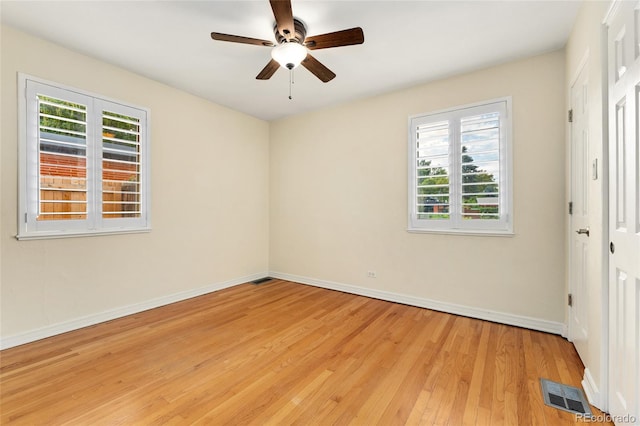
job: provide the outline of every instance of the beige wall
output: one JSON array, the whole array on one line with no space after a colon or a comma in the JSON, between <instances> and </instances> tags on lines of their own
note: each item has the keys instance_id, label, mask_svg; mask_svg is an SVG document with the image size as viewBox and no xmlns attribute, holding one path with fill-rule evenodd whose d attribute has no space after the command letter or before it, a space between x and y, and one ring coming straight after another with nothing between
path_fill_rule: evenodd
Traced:
<instances>
[{"instance_id":1,"label":"beige wall","mask_svg":"<svg viewBox=\"0 0 640 426\"><path fill-rule=\"evenodd\" d=\"M564 323L565 277L565 113L565 52L555 52L268 124L6 27L2 29L1 221L0 225L2 334L4 338L118 308L271 271L395 294L560 323ZM17 178L16 75L18 71L151 108L152 116L152 233L144 234L16 242ZM408 116L504 96L513 96L514 172L514 237L503 237L424 234L407 233L407 128ZM375 271L378 278L367 278L367 271Z\"/></svg>"},{"instance_id":2,"label":"beige wall","mask_svg":"<svg viewBox=\"0 0 640 426\"><path fill-rule=\"evenodd\" d=\"M604 269L603 260L603 251L609 236L603 235L604 177L605 166L604 161L603 126L602 72L601 63L601 25L609 6L609 1L584 2L581 8L566 48L566 70L567 110L571 107L570 95L572 86L582 66L588 74L588 121L589 143L589 161L598 160L600 175L599 180L588 180L589 224L591 232L589 240L589 252L587 261L586 306L588 314L588 337L586 341L574 340L583 361L594 381L593 385L601 387L604 370L602 352L603 304L603 295L607 288L603 284ZM570 153L570 132L567 134L567 153ZM569 184L567 190L567 200L572 199ZM567 171L570 171L570 156L567 155ZM567 184L571 176L567 173ZM602 392L606 389L596 389Z\"/></svg>"},{"instance_id":3,"label":"beige wall","mask_svg":"<svg viewBox=\"0 0 640 426\"><path fill-rule=\"evenodd\" d=\"M270 267L272 271L443 302L563 323L565 316L565 136L565 86L564 51L559 51L320 111L273 122L270 129ZM514 237L501 237L419 234L407 233L407 128L408 116L505 96L513 96L514 208ZM369 270L377 271L377 278L366 278Z\"/></svg>"},{"instance_id":4,"label":"beige wall","mask_svg":"<svg viewBox=\"0 0 640 426\"><path fill-rule=\"evenodd\" d=\"M0 164L2 200L0 229L1 271L1 334L4 338L143 302L268 272L268 123L216 105L172 88L3 26L1 33L1 63L2 119ZM24 241L16 241L17 181L17 121L16 76L18 71L149 108L151 112L152 233L144 234Z\"/></svg>"}]
</instances>

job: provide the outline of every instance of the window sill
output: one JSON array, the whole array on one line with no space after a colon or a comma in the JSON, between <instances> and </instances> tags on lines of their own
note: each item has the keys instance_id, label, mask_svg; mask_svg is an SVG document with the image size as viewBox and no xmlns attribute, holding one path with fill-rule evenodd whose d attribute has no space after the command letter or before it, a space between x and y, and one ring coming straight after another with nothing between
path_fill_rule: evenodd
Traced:
<instances>
[{"instance_id":1,"label":"window sill","mask_svg":"<svg viewBox=\"0 0 640 426\"><path fill-rule=\"evenodd\" d=\"M407 232L411 233L424 234L424 233L431 234L459 235L468 236L497 237L514 237L515 233L511 230L504 231L500 230L480 230L458 229L432 229L412 228L408 228Z\"/></svg>"},{"instance_id":2,"label":"window sill","mask_svg":"<svg viewBox=\"0 0 640 426\"><path fill-rule=\"evenodd\" d=\"M81 237L89 237L111 235L133 234L146 233L151 232L151 228L138 228L140 229L116 230L86 231L73 231L62 233L57 232L47 233L44 232L36 234L19 234L14 237L19 241L34 240L55 239Z\"/></svg>"}]
</instances>

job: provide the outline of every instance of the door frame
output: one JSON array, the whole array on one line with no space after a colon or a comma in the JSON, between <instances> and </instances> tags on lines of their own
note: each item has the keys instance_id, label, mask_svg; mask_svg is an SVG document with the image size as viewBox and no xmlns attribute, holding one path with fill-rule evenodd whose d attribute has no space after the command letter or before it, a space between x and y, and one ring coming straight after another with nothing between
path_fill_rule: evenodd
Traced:
<instances>
[{"instance_id":1,"label":"door frame","mask_svg":"<svg viewBox=\"0 0 640 426\"><path fill-rule=\"evenodd\" d=\"M600 154L602 158L600 170L602 203L601 220L600 224L602 231L601 247L593 247L599 249L601 258L600 297L601 312L600 327L601 344L599 350L600 378L599 383L594 380L586 366L581 385L589 397L592 404L604 412L608 412L609 406L609 282L609 243L610 239L609 232L609 208L610 204L609 191L609 101L608 78L608 35L609 24L619 0L612 0L601 22L600 35L600 56L598 60L601 73L601 121L602 125L601 132L602 145Z\"/></svg>"},{"instance_id":2,"label":"door frame","mask_svg":"<svg viewBox=\"0 0 640 426\"><path fill-rule=\"evenodd\" d=\"M599 385L597 401L597 407L603 411L608 412L609 406L609 284L609 243L610 239L609 218L609 208L610 204L609 191L609 101L608 78L608 28L614 7L618 0L612 0L601 24L600 35L601 56L600 61L602 91L601 95L602 147L602 165L601 169L602 182L601 186L602 206L602 220L601 227L603 234L601 252L601 260L602 264L600 281L601 315L600 321L601 327L600 370L600 383L595 385ZM584 377L588 380L593 382L593 378ZM585 383L583 379L583 388Z\"/></svg>"}]
</instances>

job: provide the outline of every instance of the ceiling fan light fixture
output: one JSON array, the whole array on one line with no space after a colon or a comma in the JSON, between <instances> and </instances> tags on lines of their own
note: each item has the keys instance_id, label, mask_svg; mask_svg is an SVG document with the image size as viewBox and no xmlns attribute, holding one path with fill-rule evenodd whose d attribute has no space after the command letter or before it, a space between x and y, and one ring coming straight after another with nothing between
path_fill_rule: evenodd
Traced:
<instances>
[{"instance_id":1,"label":"ceiling fan light fixture","mask_svg":"<svg viewBox=\"0 0 640 426\"><path fill-rule=\"evenodd\" d=\"M273 48L271 52L271 57L283 67L291 70L297 67L307 57L307 48L295 41L285 42Z\"/></svg>"}]
</instances>

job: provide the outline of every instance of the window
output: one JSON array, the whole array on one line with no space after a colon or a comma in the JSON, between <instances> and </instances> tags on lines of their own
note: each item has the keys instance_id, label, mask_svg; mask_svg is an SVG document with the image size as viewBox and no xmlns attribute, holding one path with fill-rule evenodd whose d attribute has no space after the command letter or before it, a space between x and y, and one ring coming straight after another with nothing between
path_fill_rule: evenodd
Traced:
<instances>
[{"instance_id":1,"label":"window","mask_svg":"<svg viewBox=\"0 0 640 426\"><path fill-rule=\"evenodd\" d=\"M148 138L149 114L148 110L104 99L75 89L63 88L57 85L20 74L20 86L26 98L20 98L20 190L18 239L22 239L125 232L139 232L149 230L149 142Z\"/></svg>"},{"instance_id":2,"label":"window","mask_svg":"<svg viewBox=\"0 0 640 426\"><path fill-rule=\"evenodd\" d=\"M512 233L511 206L511 150L510 146L511 112L511 97L414 117L410 119L409 136L409 230L459 233Z\"/></svg>"}]
</instances>

